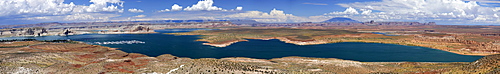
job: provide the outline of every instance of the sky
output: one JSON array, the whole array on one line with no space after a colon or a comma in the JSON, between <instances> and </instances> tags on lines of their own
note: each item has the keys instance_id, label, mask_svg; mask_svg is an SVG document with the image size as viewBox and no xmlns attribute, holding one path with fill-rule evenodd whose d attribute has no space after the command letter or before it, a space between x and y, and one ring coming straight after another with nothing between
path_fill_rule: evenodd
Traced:
<instances>
[{"instance_id":1,"label":"sky","mask_svg":"<svg viewBox=\"0 0 500 74\"><path fill-rule=\"evenodd\" d=\"M321 22L336 17L345 17L364 22L372 20L383 22L433 22L444 25L500 25L500 0L0 0L0 25L27 24L54 22L96 22L119 21L137 21L160 20L227 20L244 19L255 20L259 22L276 23L315 22Z\"/></svg>"}]
</instances>

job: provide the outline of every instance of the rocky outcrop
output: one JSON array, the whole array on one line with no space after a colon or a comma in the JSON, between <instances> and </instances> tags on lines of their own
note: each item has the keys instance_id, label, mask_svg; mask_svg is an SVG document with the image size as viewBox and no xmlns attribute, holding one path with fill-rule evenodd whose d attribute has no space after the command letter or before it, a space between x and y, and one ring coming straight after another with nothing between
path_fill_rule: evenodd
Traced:
<instances>
[{"instance_id":1,"label":"rocky outcrop","mask_svg":"<svg viewBox=\"0 0 500 74\"><path fill-rule=\"evenodd\" d=\"M486 56L468 65L463 67L462 70L471 72L472 73L482 73L491 74L495 74L499 72L500 72L500 54L496 54L498 55L492 55Z\"/></svg>"},{"instance_id":2,"label":"rocky outcrop","mask_svg":"<svg viewBox=\"0 0 500 74\"><path fill-rule=\"evenodd\" d=\"M500 36L500 34L490 33L484 33L486 34L481 34L481 36Z\"/></svg>"},{"instance_id":3,"label":"rocky outcrop","mask_svg":"<svg viewBox=\"0 0 500 74\"><path fill-rule=\"evenodd\" d=\"M149 32L153 30L154 29L150 29L148 26L147 28L142 26L137 26L132 30L130 31L133 32L144 32L142 31Z\"/></svg>"},{"instance_id":4,"label":"rocky outcrop","mask_svg":"<svg viewBox=\"0 0 500 74\"><path fill-rule=\"evenodd\" d=\"M472 53L483 53L492 54L496 54L500 53L500 42L495 41L491 42L479 42L471 40L467 40L460 38L455 37L457 36L415 36L414 40L418 42L432 42L449 43L458 43L462 44L467 45L466 48L463 48L459 50L468 51Z\"/></svg>"},{"instance_id":5,"label":"rocky outcrop","mask_svg":"<svg viewBox=\"0 0 500 74\"><path fill-rule=\"evenodd\" d=\"M69 30L71 29L66 29L62 31L57 35L63 36L72 35L76 34L74 33L76 32Z\"/></svg>"},{"instance_id":6,"label":"rocky outcrop","mask_svg":"<svg viewBox=\"0 0 500 74\"><path fill-rule=\"evenodd\" d=\"M9 29L4 29L0 30L0 35L3 36L45 36L49 34L48 30L45 28L37 27L33 27L35 28L25 28Z\"/></svg>"}]
</instances>

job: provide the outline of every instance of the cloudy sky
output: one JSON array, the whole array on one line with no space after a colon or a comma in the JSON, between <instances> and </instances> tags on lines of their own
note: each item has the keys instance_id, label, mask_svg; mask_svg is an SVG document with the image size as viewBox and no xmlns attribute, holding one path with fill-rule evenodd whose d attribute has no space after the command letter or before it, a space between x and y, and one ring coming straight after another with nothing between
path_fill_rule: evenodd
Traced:
<instances>
[{"instance_id":1,"label":"cloudy sky","mask_svg":"<svg viewBox=\"0 0 500 74\"><path fill-rule=\"evenodd\" d=\"M0 25L23 24L27 24L49 22L92 22L115 21L161 20L177 20L200 19L225 20L236 19L251 19L260 22L320 22L335 17L346 17L361 21L368 21L372 20L379 21L400 21L423 22L436 22L440 24L482 25L500 25L500 0L0 0Z\"/></svg>"}]
</instances>

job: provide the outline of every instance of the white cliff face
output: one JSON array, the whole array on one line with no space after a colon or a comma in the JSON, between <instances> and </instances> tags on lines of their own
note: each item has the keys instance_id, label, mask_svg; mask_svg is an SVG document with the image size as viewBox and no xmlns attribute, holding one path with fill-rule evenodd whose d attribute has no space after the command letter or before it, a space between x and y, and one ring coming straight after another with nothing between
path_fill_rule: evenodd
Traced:
<instances>
[{"instance_id":1,"label":"white cliff face","mask_svg":"<svg viewBox=\"0 0 500 74\"><path fill-rule=\"evenodd\" d=\"M10 35L13 34L9 31L2 31L0 35Z\"/></svg>"},{"instance_id":2,"label":"white cliff face","mask_svg":"<svg viewBox=\"0 0 500 74\"><path fill-rule=\"evenodd\" d=\"M277 40L278 38L281 42L282 41L286 43L289 43L299 45L309 45L320 44L324 44L329 42L325 41L316 40L310 41L293 41L287 38L283 37L277 37Z\"/></svg>"},{"instance_id":3,"label":"white cliff face","mask_svg":"<svg viewBox=\"0 0 500 74\"><path fill-rule=\"evenodd\" d=\"M127 27L127 29L125 30L112 30L104 31L100 31L99 34L133 34L148 33L156 33L153 28L146 26L133 26L131 27Z\"/></svg>"},{"instance_id":4,"label":"white cliff face","mask_svg":"<svg viewBox=\"0 0 500 74\"><path fill-rule=\"evenodd\" d=\"M2 29L2 31L0 31L0 36L44 36L48 35L49 32L48 32L46 28L20 28L16 29Z\"/></svg>"},{"instance_id":5,"label":"white cliff face","mask_svg":"<svg viewBox=\"0 0 500 74\"><path fill-rule=\"evenodd\" d=\"M325 41L318 40L308 41L294 41L284 37L275 37L273 38L251 38L254 39L268 40L273 39L278 39L283 42L288 43L294 44L297 45L310 45L321 44L325 44L329 42ZM248 41L246 40L239 40L230 42L216 44L214 43L203 43L203 45L208 45L216 47L225 47L237 42L244 41Z\"/></svg>"},{"instance_id":6,"label":"white cliff face","mask_svg":"<svg viewBox=\"0 0 500 74\"><path fill-rule=\"evenodd\" d=\"M236 41L228 42L219 44L209 43L203 43L203 45L208 45L218 47L225 47L237 42L244 41L248 41L246 40L238 40Z\"/></svg>"}]
</instances>

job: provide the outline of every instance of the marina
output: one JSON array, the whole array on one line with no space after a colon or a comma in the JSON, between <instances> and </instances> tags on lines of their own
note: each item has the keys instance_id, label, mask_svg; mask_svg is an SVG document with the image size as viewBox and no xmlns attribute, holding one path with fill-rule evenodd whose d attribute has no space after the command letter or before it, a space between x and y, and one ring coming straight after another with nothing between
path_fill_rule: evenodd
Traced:
<instances>
[{"instance_id":1,"label":"marina","mask_svg":"<svg viewBox=\"0 0 500 74\"><path fill-rule=\"evenodd\" d=\"M100 42L94 42L89 44L92 44L102 45L111 44L145 44L146 42L135 40L131 40L129 41L114 41Z\"/></svg>"}]
</instances>

